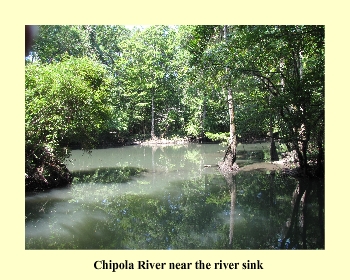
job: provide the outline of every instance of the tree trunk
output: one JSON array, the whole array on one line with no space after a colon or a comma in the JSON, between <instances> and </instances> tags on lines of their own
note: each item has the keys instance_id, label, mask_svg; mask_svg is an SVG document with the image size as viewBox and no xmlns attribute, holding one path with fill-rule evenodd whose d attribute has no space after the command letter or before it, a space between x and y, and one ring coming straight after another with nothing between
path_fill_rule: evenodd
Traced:
<instances>
[{"instance_id":1,"label":"tree trunk","mask_svg":"<svg viewBox=\"0 0 350 280\"><path fill-rule=\"evenodd\" d=\"M232 167L236 161L236 144L237 146L236 140L235 127L234 116L235 118L234 112L234 108L232 92L231 83L229 78L228 81L228 104L230 123L230 133L229 148L226 153L231 153L231 156L229 157L231 162L228 162L230 165ZM224 39L227 40L228 30L228 28L226 24L224 27ZM226 68L226 75L230 75L229 70L230 69ZM227 154L224 159L227 158Z\"/></svg>"},{"instance_id":2,"label":"tree trunk","mask_svg":"<svg viewBox=\"0 0 350 280\"><path fill-rule=\"evenodd\" d=\"M271 119L270 122L270 133L269 131L270 135L270 158L271 162L274 161L278 161L279 159L276 146L275 143L274 137L272 124L271 123Z\"/></svg>"},{"instance_id":3,"label":"tree trunk","mask_svg":"<svg viewBox=\"0 0 350 280\"><path fill-rule=\"evenodd\" d=\"M228 105L230 124L229 126L230 130L230 135L228 147L225 154L223 161L218 164L221 172L225 174L225 173L236 172L239 168L236 163L236 146L237 146L235 130L234 113L234 108L232 92L230 72L228 67L226 67L227 84L226 86L228 93ZM228 29L226 24L224 27L224 39L227 40L227 35Z\"/></svg>"},{"instance_id":4,"label":"tree trunk","mask_svg":"<svg viewBox=\"0 0 350 280\"><path fill-rule=\"evenodd\" d=\"M299 130L298 139L299 137L298 145L299 147L297 151L298 155L300 168L305 176L308 172L308 160L307 153L308 145L310 138L310 133L308 125L304 124L302 124Z\"/></svg>"},{"instance_id":5,"label":"tree trunk","mask_svg":"<svg viewBox=\"0 0 350 280\"><path fill-rule=\"evenodd\" d=\"M232 90L230 87L228 90L228 102L230 121L230 139L229 144L232 155L232 159L231 166L236 162L236 144L237 146L235 130L234 113L234 107L232 94Z\"/></svg>"},{"instance_id":6,"label":"tree trunk","mask_svg":"<svg viewBox=\"0 0 350 280\"><path fill-rule=\"evenodd\" d=\"M270 118L270 132L269 130L270 136L270 158L271 162L273 161L277 161L279 160L275 143L274 139L273 128L273 115L271 111ZM269 103L271 110L271 102L272 94L270 94L269 97Z\"/></svg>"},{"instance_id":7,"label":"tree trunk","mask_svg":"<svg viewBox=\"0 0 350 280\"><path fill-rule=\"evenodd\" d=\"M154 139L155 139L154 124L154 92L152 92L152 96L151 111L151 138Z\"/></svg>"},{"instance_id":8,"label":"tree trunk","mask_svg":"<svg viewBox=\"0 0 350 280\"><path fill-rule=\"evenodd\" d=\"M206 115L206 98L204 97L202 112L201 123L201 141L203 141L205 135L204 134L204 126Z\"/></svg>"},{"instance_id":9,"label":"tree trunk","mask_svg":"<svg viewBox=\"0 0 350 280\"><path fill-rule=\"evenodd\" d=\"M321 177L324 176L324 156L323 139L323 135L319 134L317 141L318 151L317 159L316 174L316 175Z\"/></svg>"}]
</instances>

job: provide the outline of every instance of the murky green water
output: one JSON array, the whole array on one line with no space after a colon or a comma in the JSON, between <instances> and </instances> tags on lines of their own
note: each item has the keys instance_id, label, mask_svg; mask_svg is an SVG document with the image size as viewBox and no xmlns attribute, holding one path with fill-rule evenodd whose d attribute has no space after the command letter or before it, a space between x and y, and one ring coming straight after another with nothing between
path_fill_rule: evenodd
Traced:
<instances>
[{"instance_id":1,"label":"murky green water","mask_svg":"<svg viewBox=\"0 0 350 280\"><path fill-rule=\"evenodd\" d=\"M26 195L26 234L25 239L26 249L275 249L280 247L287 248L302 248L303 243L309 249L324 248L323 182L305 180L300 181L277 174L273 176L263 172L240 172L230 183L220 174L215 166L223 156L225 147L215 144L192 144L185 146L146 147L140 146L95 150L90 154L79 151L73 151L68 167L76 175L72 186L43 193ZM239 165L263 160L263 144L252 145L239 146ZM310 190L304 198L295 194L306 188ZM293 207L297 203L301 207Z\"/></svg>"}]
</instances>

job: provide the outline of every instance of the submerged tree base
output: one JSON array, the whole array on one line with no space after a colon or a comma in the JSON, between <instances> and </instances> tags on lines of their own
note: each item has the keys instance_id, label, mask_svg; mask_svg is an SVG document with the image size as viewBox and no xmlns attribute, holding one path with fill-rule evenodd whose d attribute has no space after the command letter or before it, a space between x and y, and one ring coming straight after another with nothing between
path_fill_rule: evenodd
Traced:
<instances>
[{"instance_id":1,"label":"submerged tree base","mask_svg":"<svg viewBox=\"0 0 350 280\"><path fill-rule=\"evenodd\" d=\"M43 191L54 188L62 187L66 186L72 182L73 178L71 174L64 164L57 162L54 164L44 164L39 167L33 167L29 172L25 174L25 191L30 192Z\"/></svg>"},{"instance_id":2,"label":"submerged tree base","mask_svg":"<svg viewBox=\"0 0 350 280\"><path fill-rule=\"evenodd\" d=\"M227 149L224 157L222 161L218 162L219 169L222 174L225 175L231 174L235 174L239 171L239 167L236 163L236 153L233 151L232 150L231 146L229 145Z\"/></svg>"},{"instance_id":3,"label":"submerged tree base","mask_svg":"<svg viewBox=\"0 0 350 280\"><path fill-rule=\"evenodd\" d=\"M25 170L25 191L28 192L44 191L53 188L62 187L67 185L71 183L73 179L72 175L65 165L57 158L53 154L47 147L43 146L44 147L37 148L35 153L27 147L26 153L28 154L27 158ZM40 154L42 156L37 156L36 154Z\"/></svg>"},{"instance_id":4,"label":"submerged tree base","mask_svg":"<svg viewBox=\"0 0 350 280\"><path fill-rule=\"evenodd\" d=\"M235 159L236 159L232 152L229 146L222 161L218 162L219 171L225 178L230 177L235 175L239 172L250 171L260 171L267 172L272 175L277 172L283 174L281 175L297 178L305 177L314 178L324 178L324 163L310 162L306 169L300 167L299 161L295 151L290 152L282 153L282 159L269 162L257 162L243 166L238 166Z\"/></svg>"}]
</instances>

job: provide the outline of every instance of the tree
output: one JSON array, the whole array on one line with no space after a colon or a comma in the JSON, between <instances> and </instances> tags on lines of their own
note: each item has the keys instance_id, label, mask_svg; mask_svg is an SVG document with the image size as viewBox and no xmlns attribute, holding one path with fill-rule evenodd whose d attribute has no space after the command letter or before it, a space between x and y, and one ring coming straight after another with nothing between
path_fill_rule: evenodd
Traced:
<instances>
[{"instance_id":1,"label":"tree","mask_svg":"<svg viewBox=\"0 0 350 280\"><path fill-rule=\"evenodd\" d=\"M231 77L230 77L226 79L228 80L227 88L227 98L229 115L230 131L230 135L229 146L226 153L224 158L224 162L227 166L232 168L236 161L236 150L237 142L236 135L235 116L234 103L232 91L232 82ZM223 31L224 35L224 40L227 41L229 36L228 31L228 27L226 24ZM228 67L225 67L225 72L230 76L230 71Z\"/></svg>"},{"instance_id":2,"label":"tree","mask_svg":"<svg viewBox=\"0 0 350 280\"><path fill-rule=\"evenodd\" d=\"M128 110L133 111L131 122L131 126L136 130L145 132L148 124L150 133L152 139L156 138L157 123L158 126L168 120L172 115L170 110L172 101L171 94L173 91L172 81L173 77L170 66L173 56L173 48L171 44L174 33L169 27L163 26L153 26L144 30L136 30L128 41L125 42L122 66L125 71L123 72L124 90L124 96L128 98L130 108ZM167 130L167 123L164 130Z\"/></svg>"},{"instance_id":3,"label":"tree","mask_svg":"<svg viewBox=\"0 0 350 280\"><path fill-rule=\"evenodd\" d=\"M310 153L310 141L318 141L319 158L318 165L322 165L323 143L323 133L317 133L319 126L323 132L324 114L324 26L238 26L237 38L232 38L232 48L244 50L244 56L241 60L241 67L231 69L254 77L259 81L261 89L269 94L271 113L271 126L277 119L282 141L297 152L300 166L304 173L308 173L309 162L308 157Z\"/></svg>"},{"instance_id":4,"label":"tree","mask_svg":"<svg viewBox=\"0 0 350 280\"><path fill-rule=\"evenodd\" d=\"M256 92L256 88L266 96L265 102L269 112L259 109L268 125L268 129L271 139L271 160L275 159L274 146L274 131L279 130L280 134L279 139L285 142L291 150L297 150L300 166L304 173L308 172L310 152L314 149L318 149L317 163L322 170L323 153L324 93L324 26L197 26L193 29L192 36L188 42L187 47L192 54L192 63L217 76L227 90L230 120L230 130L231 144L226 155L232 155L229 161L235 162L234 146L235 141L234 110L238 106L233 104L234 96L242 90L241 84L245 85L245 91L249 96L249 104L259 101L248 92ZM316 143L311 148L310 141Z\"/></svg>"},{"instance_id":5,"label":"tree","mask_svg":"<svg viewBox=\"0 0 350 280\"><path fill-rule=\"evenodd\" d=\"M109 101L113 108L113 116L109 119L103 139L113 131L120 138L131 137L143 135L142 139L172 136L180 134L200 139L207 137L218 139L229 133L229 145L224 160L225 164L231 170L236 160L236 141L269 135L271 140L270 161L277 160L275 141L284 142L290 149L297 152L301 169L307 172L310 161L317 162L321 171L324 160L324 26L228 26L210 25L170 27L166 26L152 26L143 30L137 29L130 31L122 26L41 26L34 47L34 53L40 63L61 62L67 54L76 57L88 57L99 62L111 78L109 89Z\"/></svg>"},{"instance_id":6,"label":"tree","mask_svg":"<svg viewBox=\"0 0 350 280\"><path fill-rule=\"evenodd\" d=\"M229 121L229 133L230 131L229 144L226 153L220 167L223 170L228 170L237 169L236 160L236 148L237 144L235 120L235 106L233 96L233 89L235 82L235 76L231 70L227 65L229 57L228 54L228 42L231 31L226 24L225 26L196 26L192 33L192 37L188 42L187 46L192 55L192 64L202 68L204 70L217 77L216 81L221 84L223 89L227 92L227 98Z\"/></svg>"},{"instance_id":7,"label":"tree","mask_svg":"<svg viewBox=\"0 0 350 280\"><path fill-rule=\"evenodd\" d=\"M39 27L38 34L35 40L33 46L33 54L36 59L43 63L49 63L53 61L60 61L66 53L71 56L79 57L88 56L92 57L94 54L94 50L93 50L89 41L89 35L87 31L81 26L59 25L41 25Z\"/></svg>"},{"instance_id":8,"label":"tree","mask_svg":"<svg viewBox=\"0 0 350 280\"><path fill-rule=\"evenodd\" d=\"M111 77L112 84L110 86L110 98L113 110L112 117L108 123L108 128L105 132L101 134L101 142L106 142L107 145L113 144L117 141L125 141L124 137L127 136L128 128L133 112L127 110L128 101L124 94L123 95L125 86L124 79L126 70L123 58L125 50L125 42L129 40L130 35L130 31L123 26L117 25L87 25L82 27L88 34L89 42L97 60L103 65Z\"/></svg>"},{"instance_id":9,"label":"tree","mask_svg":"<svg viewBox=\"0 0 350 280\"><path fill-rule=\"evenodd\" d=\"M87 58L65 57L61 63L41 64L27 64L25 74L25 103L26 115L25 119L26 185L27 190L37 186L46 187L59 186L68 183L71 179L68 171L62 163L65 158L69 156L67 146L72 143L78 143L83 149L88 150L92 148L96 142L99 131L103 129L110 118L109 89L111 82L102 66L97 62Z\"/></svg>"}]
</instances>

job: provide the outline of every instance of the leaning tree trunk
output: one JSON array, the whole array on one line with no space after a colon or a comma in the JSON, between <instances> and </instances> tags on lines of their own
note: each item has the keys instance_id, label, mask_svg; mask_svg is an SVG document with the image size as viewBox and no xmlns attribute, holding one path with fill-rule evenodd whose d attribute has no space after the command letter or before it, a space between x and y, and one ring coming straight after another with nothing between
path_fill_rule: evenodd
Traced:
<instances>
[{"instance_id":1,"label":"leaning tree trunk","mask_svg":"<svg viewBox=\"0 0 350 280\"><path fill-rule=\"evenodd\" d=\"M25 153L26 157L25 168L25 192L31 192L44 191L53 188L63 187L68 185L72 183L73 178L71 173L58 157L56 157L49 147L43 144L44 145L26 145Z\"/></svg>"}]
</instances>

